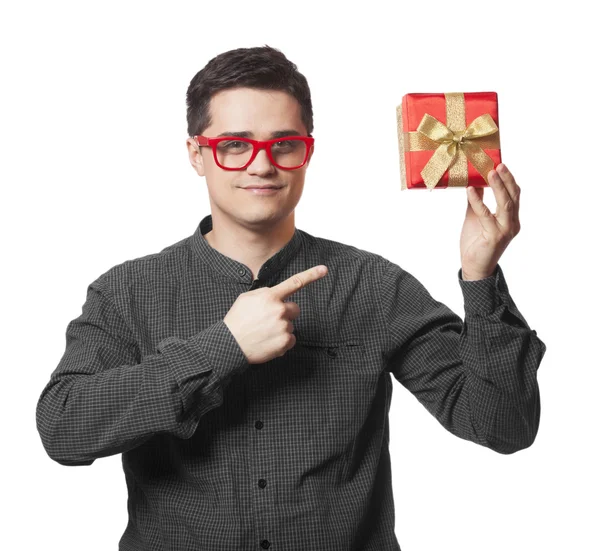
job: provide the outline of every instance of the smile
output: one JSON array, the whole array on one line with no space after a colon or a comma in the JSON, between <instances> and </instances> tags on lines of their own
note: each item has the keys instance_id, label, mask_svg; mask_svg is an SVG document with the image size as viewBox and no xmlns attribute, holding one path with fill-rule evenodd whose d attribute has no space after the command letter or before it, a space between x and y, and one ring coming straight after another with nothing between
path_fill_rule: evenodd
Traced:
<instances>
[{"instance_id":1,"label":"smile","mask_svg":"<svg viewBox=\"0 0 600 551\"><path fill-rule=\"evenodd\" d=\"M251 192L258 195L269 195L274 194L282 189L283 188L244 188L245 191Z\"/></svg>"}]
</instances>

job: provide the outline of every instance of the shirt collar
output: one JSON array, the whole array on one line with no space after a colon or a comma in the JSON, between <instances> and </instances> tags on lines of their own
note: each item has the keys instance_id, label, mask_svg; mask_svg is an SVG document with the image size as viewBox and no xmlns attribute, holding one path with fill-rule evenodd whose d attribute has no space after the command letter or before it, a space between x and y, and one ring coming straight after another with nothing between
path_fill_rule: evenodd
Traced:
<instances>
[{"instance_id":1,"label":"shirt collar","mask_svg":"<svg viewBox=\"0 0 600 551\"><path fill-rule=\"evenodd\" d=\"M204 235L212 230L212 215L210 214L202 219L196 230L190 239L190 246L195 255L208 265L212 270L217 272L221 275L238 282L251 284L253 282L252 273L248 266L221 253L209 244ZM293 257L298 251L303 241L301 230L296 228L291 240L263 264L257 276L260 280L265 281L282 269Z\"/></svg>"}]
</instances>

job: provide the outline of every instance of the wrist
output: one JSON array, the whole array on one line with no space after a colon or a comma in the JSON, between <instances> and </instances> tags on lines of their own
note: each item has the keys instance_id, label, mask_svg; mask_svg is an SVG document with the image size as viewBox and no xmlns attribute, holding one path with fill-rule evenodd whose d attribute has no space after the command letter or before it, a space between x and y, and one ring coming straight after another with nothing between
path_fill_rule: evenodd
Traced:
<instances>
[{"instance_id":1,"label":"wrist","mask_svg":"<svg viewBox=\"0 0 600 551\"><path fill-rule=\"evenodd\" d=\"M471 273L467 272L463 269L461 271L461 276L464 281L474 281L478 280L485 279L492 276L495 272L495 267L491 272L485 273L474 273L476 272Z\"/></svg>"}]
</instances>

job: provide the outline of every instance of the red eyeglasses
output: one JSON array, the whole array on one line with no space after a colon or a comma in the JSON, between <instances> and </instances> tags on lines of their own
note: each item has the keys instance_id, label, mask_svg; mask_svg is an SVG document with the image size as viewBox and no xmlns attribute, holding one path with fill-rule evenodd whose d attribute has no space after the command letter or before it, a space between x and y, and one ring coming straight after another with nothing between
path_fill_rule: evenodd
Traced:
<instances>
[{"instance_id":1,"label":"red eyeglasses","mask_svg":"<svg viewBox=\"0 0 600 551\"><path fill-rule=\"evenodd\" d=\"M213 138L197 135L193 137L199 147L208 146L212 148L215 161L218 166L225 170L243 170L251 164L257 155L260 149L265 149L272 164L278 168L285 170L292 170L300 168L305 165L311 147L314 143L314 137L298 136L287 136L265 141L254 140L235 136L228 136Z\"/></svg>"}]
</instances>

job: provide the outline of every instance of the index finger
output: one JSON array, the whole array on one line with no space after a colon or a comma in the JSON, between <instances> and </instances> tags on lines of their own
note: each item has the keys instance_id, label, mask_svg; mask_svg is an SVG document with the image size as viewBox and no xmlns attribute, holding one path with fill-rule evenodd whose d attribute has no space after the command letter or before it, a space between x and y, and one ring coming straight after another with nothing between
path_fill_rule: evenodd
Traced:
<instances>
[{"instance_id":1,"label":"index finger","mask_svg":"<svg viewBox=\"0 0 600 551\"><path fill-rule=\"evenodd\" d=\"M271 290L275 293L277 297L283 300L287 298L309 284L325 276L328 272L327 266L319 265L294 275L280 283L272 287Z\"/></svg>"}]
</instances>

